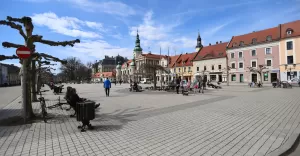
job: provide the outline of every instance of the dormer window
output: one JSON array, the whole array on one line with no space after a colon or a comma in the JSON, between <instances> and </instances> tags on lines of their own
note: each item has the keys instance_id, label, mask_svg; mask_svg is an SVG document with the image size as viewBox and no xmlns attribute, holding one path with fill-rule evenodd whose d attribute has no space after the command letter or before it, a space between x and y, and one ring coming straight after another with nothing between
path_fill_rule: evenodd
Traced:
<instances>
[{"instance_id":1,"label":"dormer window","mask_svg":"<svg viewBox=\"0 0 300 156\"><path fill-rule=\"evenodd\" d=\"M244 42L242 40L240 43L240 46L244 46Z\"/></svg>"},{"instance_id":2,"label":"dormer window","mask_svg":"<svg viewBox=\"0 0 300 156\"><path fill-rule=\"evenodd\" d=\"M233 43L233 47L236 47L237 45L237 43Z\"/></svg>"},{"instance_id":3,"label":"dormer window","mask_svg":"<svg viewBox=\"0 0 300 156\"><path fill-rule=\"evenodd\" d=\"M270 36L267 36L266 41L272 41L272 36L268 35Z\"/></svg>"},{"instance_id":4,"label":"dormer window","mask_svg":"<svg viewBox=\"0 0 300 156\"><path fill-rule=\"evenodd\" d=\"M293 32L294 31L290 28L289 27L286 31L287 36L288 35L291 35Z\"/></svg>"},{"instance_id":5,"label":"dormer window","mask_svg":"<svg viewBox=\"0 0 300 156\"><path fill-rule=\"evenodd\" d=\"M252 44L256 44L257 43L257 39L255 38L252 39Z\"/></svg>"}]
</instances>

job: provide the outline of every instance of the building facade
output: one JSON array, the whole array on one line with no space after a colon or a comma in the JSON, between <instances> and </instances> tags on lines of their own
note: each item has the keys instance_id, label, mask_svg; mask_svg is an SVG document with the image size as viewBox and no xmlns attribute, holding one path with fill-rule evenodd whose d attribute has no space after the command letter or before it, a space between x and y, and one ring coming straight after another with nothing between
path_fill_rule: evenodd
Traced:
<instances>
[{"instance_id":1,"label":"building facade","mask_svg":"<svg viewBox=\"0 0 300 156\"><path fill-rule=\"evenodd\" d=\"M192 72L193 70L193 76L194 80L199 79L200 76L206 81L226 82L227 80L226 72L225 72L227 62L226 53L227 42L223 43L222 42L222 41L218 42L217 41L215 45L208 44L210 45L203 47L202 43L201 42L201 38L199 34L198 34L196 50L197 52L194 58L193 59L193 67Z\"/></svg>"},{"instance_id":2,"label":"building facade","mask_svg":"<svg viewBox=\"0 0 300 156\"><path fill-rule=\"evenodd\" d=\"M187 53L180 55L180 57L175 61L174 68L174 72L175 72L177 77L181 78L183 80L192 80L193 74L192 70L193 64L192 59L193 61L193 59L197 53L198 52L195 52L191 53Z\"/></svg>"},{"instance_id":3,"label":"building facade","mask_svg":"<svg viewBox=\"0 0 300 156\"><path fill-rule=\"evenodd\" d=\"M274 27L272 28L263 30L243 35L237 36L233 36L230 42L227 47L227 51L228 65L230 70L229 81L232 83L248 83L253 82L270 83L274 81L280 77L279 62L279 48L280 32L278 27Z\"/></svg>"},{"instance_id":4,"label":"building facade","mask_svg":"<svg viewBox=\"0 0 300 156\"><path fill-rule=\"evenodd\" d=\"M279 44L280 54L279 65L280 63L280 77L281 81L285 81L289 80L293 78L300 78L300 20L296 21L280 25L279 24L279 28L281 33L281 39Z\"/></svg>"},{"instance_id":5,"label":"building facade","mask_svg":"<svg viewBox=\"0 0 300 156\"><path fill-rule=\"evenodd\" d=\"M0 63L0 86L3 85L20 85L21 83L20 77L19 74L20 68L16 66L15 67L12 63L11 65L5 64Z\"/></svg>"}]
</instances>

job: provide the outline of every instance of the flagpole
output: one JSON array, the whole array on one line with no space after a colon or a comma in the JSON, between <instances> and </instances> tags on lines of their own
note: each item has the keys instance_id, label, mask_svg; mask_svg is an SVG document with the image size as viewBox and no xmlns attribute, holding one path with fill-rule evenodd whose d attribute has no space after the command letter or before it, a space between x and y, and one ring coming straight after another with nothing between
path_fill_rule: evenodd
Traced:
<instances>
[{"instance_id":1,"label":"flagpole","mask_svg":"<svg viewBox=\"0 0 300 156\"><path fill-rule=\"evenodd\" d=\"M167 67L170 71L169 66L169 58L170 60L169 53L169 46L168 48L168 52L167 63ZM169 82L170 78L169 80L170 73L168 73L168 78L167 76L168 80L167 81L169 85Z\"/></svg>"}]
</instances>

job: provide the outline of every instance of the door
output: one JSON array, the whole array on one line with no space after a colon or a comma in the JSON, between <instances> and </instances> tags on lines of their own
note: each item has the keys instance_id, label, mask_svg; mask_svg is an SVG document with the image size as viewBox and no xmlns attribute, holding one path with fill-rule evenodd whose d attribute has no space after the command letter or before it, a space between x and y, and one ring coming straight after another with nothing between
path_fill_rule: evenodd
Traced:
<instances>
[{"instance_id":1,"label":"door","mask_svg":"<svg viewBox=\"0 0 300 156\"><path fill-rule=\"evenodd\" d=\"M256 84L257 80L257 74L252 74L252 82L255 82Z\"/></svg>"},{"instance_id":2,"label":"door","mask_svg":"<svg viewBox=\"0 0 300 156\"><path fill-rule=\"evenodd\" d=\"M244 78L243 74L240 74L240 81L241 83L244 82Z\"/></svg>"},{"instance_id":3,"label":"door","mask_svg":"<svg viewBox=\"0 0 300 156\"><path fill-rule=\"evenodd\" d=\"M219 79L218 77L220 83L221 81L222 83L222 75L219 75Z\"/></svg>"},{"instance_id":4,"label":"door","mask_svg":"<svg viewBox=\"0 0 300 156\"><path fill-rule=\"evenodd\" d=\"M277 80L277 73L271 73L271 82L273 82Z\"/></svg>"}]
</instances>

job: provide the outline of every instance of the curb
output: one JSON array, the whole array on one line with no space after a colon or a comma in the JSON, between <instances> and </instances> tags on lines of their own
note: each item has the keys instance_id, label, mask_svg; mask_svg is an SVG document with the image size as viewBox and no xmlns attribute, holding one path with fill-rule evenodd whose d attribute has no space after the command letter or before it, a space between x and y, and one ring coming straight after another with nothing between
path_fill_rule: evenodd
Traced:
<instances>
[{"instance_id":1,"label":"curb","mask_svg":"<svg viewBox=\"0 0 300 156\"><path fill-rule=\"evenodd\" d=\"M281 147L277 149L272 152L268 153L267 156L287 156L294 152L297 148L299 144L300 140L300 133L299 135L300 131L299 126L298 126L295 131L295 133L291 135L287 141L282 145L281 146Z\"/></svg>"}]
</instances>

